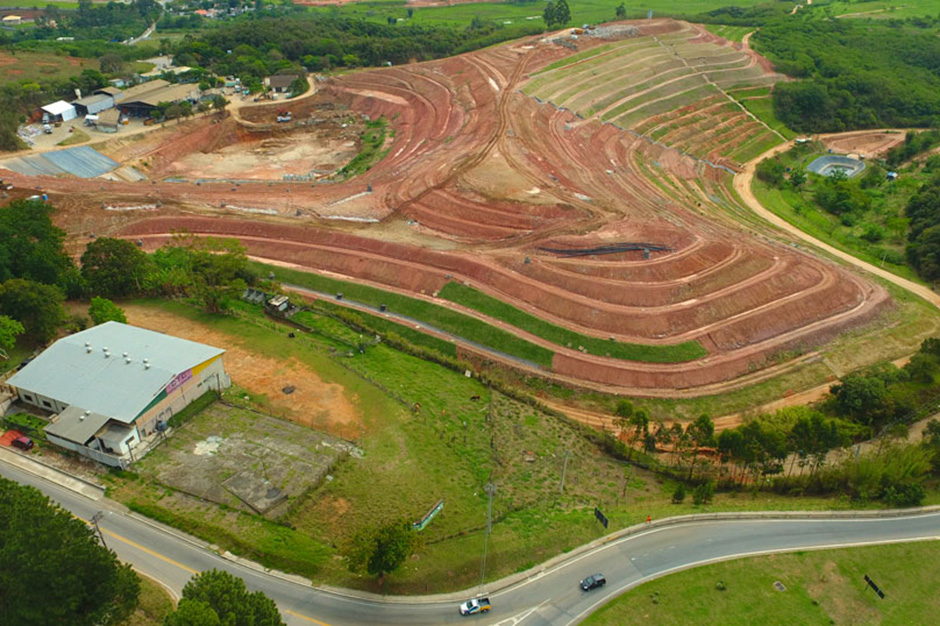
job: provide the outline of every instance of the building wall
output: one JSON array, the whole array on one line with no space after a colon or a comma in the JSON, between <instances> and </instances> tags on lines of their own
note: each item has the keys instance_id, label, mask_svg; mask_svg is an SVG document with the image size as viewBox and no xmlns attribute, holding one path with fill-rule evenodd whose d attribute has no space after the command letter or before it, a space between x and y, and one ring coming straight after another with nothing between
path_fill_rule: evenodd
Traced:
<instances>
[{"instance_id":1,"label":"building wall","mask_svg":"<svg viewBox=\"0 0 940 626\"><path fill-rule=\"evenodd\" d=\"M231 384L230 378L225 372L222 357L220 356L189 371L193 372L192 377L180 383L171 390L167 390L166 397L145 410L135 421L142 438L148 436L155 430L157 421L167 421L170 417L184 408L207 391L228 388ZM177 378L184 376L185 372Z\"/></svg>"},{"instance_id":2,"label":"building wall","mask_svg":"<svg viewBox=\"0 0 940 626\"><path fill-rule=\"evenodd\" d=\"M125 469L130 465L126 460L120 458L103 452L62 439L53 435L47 435L48 441L63 448L71 450L109 466Z\"/></svg>"},{"instance_id":3,"label":"building wall","mask_svg":"<svg viewBox=\"0 0 940 626\"><path fill-rule=\"evenodd\" d=\"M58 413L69 406L50 397L41 395L29 390L21 388L16 388L17 393L19 400L27 404L34 406L43 410Z\"/></svg>"},{"instance_id":4,"label":"building wall","mask_svg":"<svg viewBox=\"0 0 940 626\"><path fill-rule=\"evenodd\" d=\"M98 102L92 104L87 107L87 114L97 114L97 113L108 109L114 107L114 102L113 98L109 97Z\"/></svg>"}]
</instances>

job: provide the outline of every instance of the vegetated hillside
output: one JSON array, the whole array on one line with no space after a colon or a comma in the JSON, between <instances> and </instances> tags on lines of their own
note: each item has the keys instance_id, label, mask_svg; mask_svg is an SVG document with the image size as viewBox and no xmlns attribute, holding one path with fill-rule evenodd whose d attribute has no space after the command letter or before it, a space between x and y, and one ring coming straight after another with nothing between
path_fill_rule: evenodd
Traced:
<instances>
[{"instance_id":1,"label":"vegetated hillside","mask_svg":"<svg viewBox=\"0 0 940 626\"><path fill-rule=\"evenodd\" d=\"M879 25L848 20L816 21L799 21L788 19L773 22L760 29L752 39L759 51L772 60L779 71L801 80L777 85L774 94L774 110L777 117L793 129L805 132L837 132L856 128L929 126L940 119L940 42L934 29L903 27L897 24Z\"/></svg>"},{"instance_id":2,"label":"vegetated hillside","mask_svg":"<svg viewBox=\"0 0 940 626\"><path fill-rule=\"evenodd\" d=\"M541 21L508 27L477 19L465 29L420 25L394 26L355 19L324 17L307 13L293 13L281 17L237 20L208 33L200 40L184 41L177 50L177 60L213 69L222 74L240 75L270 72L279 68L270 66L282 60L299 61L312 71L341 66L377 66L387 63L397 64L443 57L495 44L499 42L542 32L544 26Z\"/></svg>"}]
</instances>

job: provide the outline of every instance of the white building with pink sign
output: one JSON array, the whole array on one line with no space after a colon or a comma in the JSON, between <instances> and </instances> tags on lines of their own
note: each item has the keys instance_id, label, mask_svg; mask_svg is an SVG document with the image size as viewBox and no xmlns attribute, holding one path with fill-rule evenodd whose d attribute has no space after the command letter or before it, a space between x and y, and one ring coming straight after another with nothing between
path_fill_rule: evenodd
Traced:
<instances>
[{"instance_id":1,"label":"white building with pink sign","mask_svg":"<svg viewBox=\"0 0 940 626\"><path fill-rule=\"evenodd\" d=\"M134 457L133 452L143 440L165 427L170 418L208 391L216 391L230 386L231 382L224 369L222 349L117 322L108 322L57 341L8 380L19 401L36 409L52 423L43 430L50 442L116 467L126 467Z\"/></svg>"}]
</instances>

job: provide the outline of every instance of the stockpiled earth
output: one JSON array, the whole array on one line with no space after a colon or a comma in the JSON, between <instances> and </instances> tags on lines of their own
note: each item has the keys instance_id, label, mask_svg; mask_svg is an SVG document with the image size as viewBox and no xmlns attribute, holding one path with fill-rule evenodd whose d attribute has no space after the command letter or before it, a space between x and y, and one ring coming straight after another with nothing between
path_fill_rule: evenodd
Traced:
<instances>
[{"instance_id":1,"label":"stockpiled earth","mask_svg":"<svg viewBox=\"0 0 940 626\"><path fill-rule=\"evenodd\" d=\"M458 356L501 360L486 348L507 352L506 332L517 338L519 356L536 364L504 363L593 388L650 395L713 394L776 376L814 357L814 349L847 330L875 319L890 301L885 291L853 274L768 237L754 221L742 227L728 216L747 218L730 190L731 172L742 160L781 139L741 108L762 101L777 78L746 45L729 43L696 26L671 20L646 20L603 27L597 35L571 39L569 33L528 39L439 61L352 73L330 79L311 97L273 106L246 107L223 123L197 122L150 137L146 149L123 143L104 154L150 160L153 180L137 183L10 175L18 185L42 185L62 212L62 220L72 233L110 233L130 238L153 250L181 229L202 236L237 236L255 258L393 292L412 319L441 325L456 338ZM296 124L306 123L327 107L359 119L388 120L384 157L359 176L314 183L251 182L233 164L229 182L169 182L158 177L189 154L261 136L290 134L293 128L272 122L277 108L290 107ZM150 211L103 212L103 201L112 206L149 206Z\"/></svg>"}]
</instances>

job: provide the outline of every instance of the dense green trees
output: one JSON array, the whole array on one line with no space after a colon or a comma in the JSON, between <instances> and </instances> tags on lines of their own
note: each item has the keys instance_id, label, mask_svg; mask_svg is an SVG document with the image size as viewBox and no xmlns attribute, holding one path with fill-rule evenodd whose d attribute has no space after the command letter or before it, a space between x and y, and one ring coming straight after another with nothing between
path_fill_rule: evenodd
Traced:
<instances>
[{"instance_id":1,"label":"dense green trees","mask_svg":"<svg viewBox=\"0 0 940 626\"><path fill-rule=\"evenodd\" d=\"M0 315L0 356L6 357L7 351L13 348L16 341L16 337L24 333L25 329L21 323L14 319L5 315Z\"/></svg>"},{"instance_id":2,"label":"dense green trees","mask_svg":"<svg viewBox=\"0 0 940 626\"><path fill-rule=\"evenodd\" d=\"M61 290L54 286L21 279L12 279L0 284L0 311L22 324L25 329L25 335L37 342L44 343L54 338L67 317L63 305L65 298Z\"/></svg>"},{"instance_id":3,"label":"dense green trees","mask_svg":"<svg viewBox=\"0 0 940 626\"><path fill-rule=\"evenodd\" d=\"M570 10L566 0L549 0L543 12L543 20L546 24L548 28L556 28L565 26L571 19Z\"/></svg>"},{"instance_id":4,"label":"dense green trees","mask_svg":"<svg viewBox=\"0 0 940 626\"><path fill-rule=\"evenodd\" d=\"M89 291L94 294L109 298L122 297L141 292L144 279L149 270L150 265L147 255L130 241L110 238L99 238L87 245L81 259L81 273L85 280Z\"/></svg>"},{"instance_id":5,"label":"dense green trees","mask_svg":"<svg viewBox=\"0 0 940 626\"><path fill-rule=\"evenodd\" d=\"M905 209L906 215L910 221L910 227L906 252L908 260L922 278L934 282L940 280L940 177L935 177L923 186L909 201Z\"/></svg>"},{"instance_id":6,"label":"dense green trees","mask_svg":"<svg viewBox=\"0 0 940 626\"><path fill-rule=\"evenodd\" d=\"M795 20L791 18L771 20L757 31L752 40L758 50L770 58L780 72L803 80L778 83L774 89L773 102L776 116L791 128L805 132L834 132L856 128L930 126L940 117L940 66L935 62L940 56L940 41L931 29L902 29L851 20Z\"/></svg>"},{"instance_id":7,"label":"dense green trees","mask_svg":"<svg viewBox=\"0 0 940 626\"><path fill-rule=\"evenodd\" d=\"M242 579L219 569L197 573L184 587L177 610L165 618L164 626L285 626L275 603L261 592L249 592Z\"/></svg>"},{"instance_id":8,"label":"dense green trees","mask_svg":"<svg viewBox=\"0 0 940 626\"><path fill-rule=\"evenodd\" d=\"M71 281L70 273L75 269L63 246L65 232L53 225L51 217L53 209L49 204L38 201L14 200L0 210L0 282L15 278L19 278L64 287Z\"/></svg>"},{"instance_id":9,"label":"dense green trees","mask_svg":"<svg viewBox=\"0 0 940 626\"><path fill-rule=\"evenodd\" d=\"M120 624L132 613L137 603L140 581L129 565L121 565L113 552L100 545L96 536L85 523L54 504L37 490L0 477L0 624L42 624L48 626L97 626Z\"/></svg>"}]
</instances>

